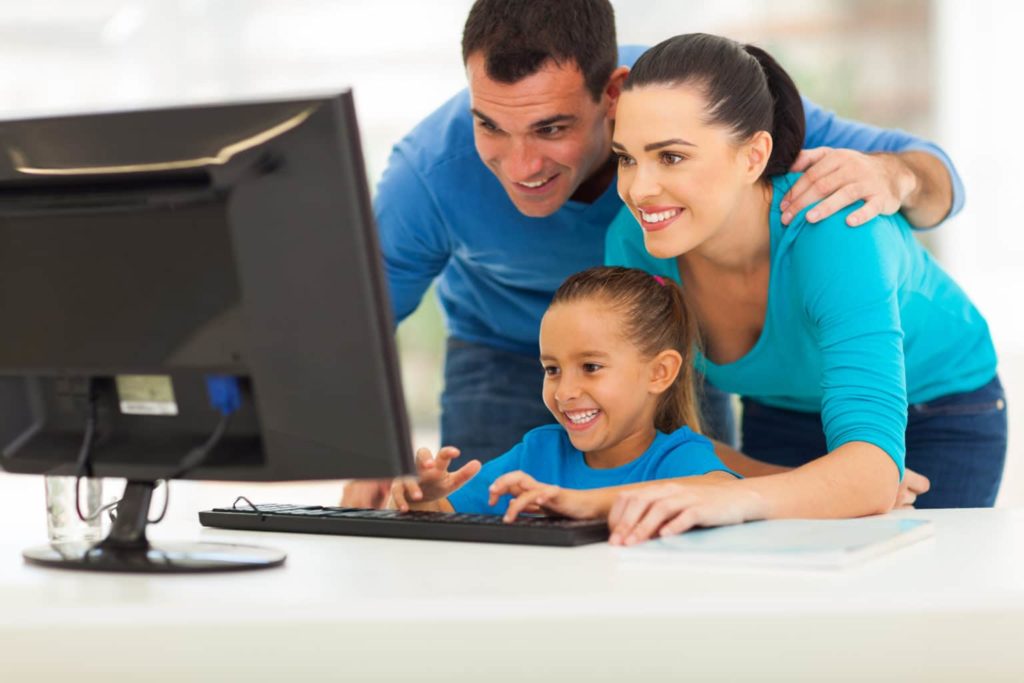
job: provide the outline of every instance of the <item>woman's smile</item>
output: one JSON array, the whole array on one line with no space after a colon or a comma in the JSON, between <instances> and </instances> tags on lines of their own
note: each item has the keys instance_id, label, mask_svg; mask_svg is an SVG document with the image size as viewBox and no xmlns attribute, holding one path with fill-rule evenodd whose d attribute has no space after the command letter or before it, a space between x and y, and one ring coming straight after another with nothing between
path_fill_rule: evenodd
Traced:
<instances>
[{"instance_id":1,"label":"woman's smile","mask_svg":"<svg viewBox=\"0 0 1024 683\"><path fill-rule=\"evenodd\" d=\"M638 207L637 212L639 222L644 230L650 232L661 230L667 227L683 214L685 210L681 207L649 206L651 207Z\"/></svg>"}]
</instances>

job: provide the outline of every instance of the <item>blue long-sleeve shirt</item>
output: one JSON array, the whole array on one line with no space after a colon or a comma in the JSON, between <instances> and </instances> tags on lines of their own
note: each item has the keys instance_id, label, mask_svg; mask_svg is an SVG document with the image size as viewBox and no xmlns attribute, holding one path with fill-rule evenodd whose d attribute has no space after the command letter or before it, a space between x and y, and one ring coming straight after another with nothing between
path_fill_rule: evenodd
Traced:
<instances>
[{"instance_id":1,"label":"blue long-sleeve shirt","mask_svg":"<svg viewBox=\"0 0 1024 683\"><path fill-rule=\"evenodd\" d=\"M829 451L854 440L872 443L890 455L903 473L908 403L926 402L945 395L977 389L993 379L996 371L996 356L986 322L961 289L914 239L910 226L900 214L880 216L858 228L848 228L844 220L861 202L815 224L807 223L802 210L788 228L782 227L779 203L799 174L774 177L770 225L770 279L765 320L759 339L749 352L734 362L720 366L699 355L698 365L715 387L785 409L820 413ZM638 268L680 281L677 260L653 258L644 248L643 233L632 214L625 208L608 229L606 263Z\"/></svg>"},{"instance_id":2,"label":"blue long-sleeve shirt","mask_svg":"<svg viewBox=\"0 0 1024 683\"><path fill-rule=\"evenodd\" d=\"M559 284L571 274L602 263L606 230L621 206L614 183L591 204L570 201L547 218L528 218L517 210L492 172L484 165L475 149L468 91L464 90L436 110L395 146L378 188L374 205L395 320L400 322L418 306L426 290L434 280L450 334L463 340L536 356L539 322ZM865 151L927 150L946 162L954 184L954 214L963 203L963 189L953 166L939 147L899 131L887 131L844 120L804 99L807 128L806 146L845 147ZM639 46L620 47L620 64L632 65L645 48Z\"/></svg>"},{"instance_id":3,"label":"blue long-sleeve shirt","mask_svg":"<svg viewBox=\"0 0 1024 683\"><path fill-rule=\"evenodd\" d=\"M498 478L507 473L521 470L540 482L575 489L591 489L617 486L648 481L701 475L716 471L724 471L738 477L736 473L728 469L717 456L710 440L684 426L669 434L657 432L654 440L644 453L632 461L618 467L601 469L592 468L586 462L584 454L573 446L562 426L554 424L536 428L527 433L519 444L501 456L485 464L479 473L447 498L457 512L488 514L505 514L511 496L501 496L495 506L489 506L489 486Z\"/></svg>"}]
</instances>

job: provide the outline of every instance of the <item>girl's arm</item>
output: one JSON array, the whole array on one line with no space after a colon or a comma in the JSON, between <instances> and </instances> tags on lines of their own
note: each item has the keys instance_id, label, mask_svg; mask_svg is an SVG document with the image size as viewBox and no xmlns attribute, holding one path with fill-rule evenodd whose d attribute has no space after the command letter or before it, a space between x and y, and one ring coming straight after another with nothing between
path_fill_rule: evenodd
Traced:
<instances>
[{"instance_id":1,"label":"girl's arm","mask_svg":"<svg viewBox=\"0 0 1024 683\"><path fill-rule=\"evenodd\" d=\"M537 481L525 472L517 471L498 478L490 487L490 501L493 506L502 495L513 495L503 519L511 522L522 512L542 512L553 513L576 519L595 519L607 517L619 495L669 483L685 483L690 486L712 485L727 481L737 481L733 475L723 471L715 471L701 475L654 480L618 486L583 490L566 488Z\"/></svg>"},{"instance_id":2,"label":"girl's arm","mask_svg":"<svg viewBox=\"0 0 1024 683\"><path fill-rule=\"evenodd\" d=\"M750 457L722 442L716 440L712 440L714 447L715 453L726 466L745 477L756 477L785 472L792 468L763 462Z\"/></svg>"}]
</instances>

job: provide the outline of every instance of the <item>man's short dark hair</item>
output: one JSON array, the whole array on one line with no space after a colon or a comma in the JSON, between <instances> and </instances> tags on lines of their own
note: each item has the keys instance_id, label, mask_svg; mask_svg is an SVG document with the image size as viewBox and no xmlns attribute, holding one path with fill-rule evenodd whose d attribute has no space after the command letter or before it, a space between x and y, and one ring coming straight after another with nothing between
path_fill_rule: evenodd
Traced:
<instances>
[{"instance_id":1,"label":"man's short dark hair","mask_svg":"<svg viewBox=\"0 0 1024 683\"><path fill-rule=\"evenodd\" d=\"M515 83L537 72L549 58L560 65L575 63L583 74L586 86L595 100L599 100L610 75L617 65L618 57L613 8L608 0L477 0L471 9L464 28L462 46L464 64L476 51L483 53L487 75L494 80L505 83Z\"/></svg>"}]
</instances>

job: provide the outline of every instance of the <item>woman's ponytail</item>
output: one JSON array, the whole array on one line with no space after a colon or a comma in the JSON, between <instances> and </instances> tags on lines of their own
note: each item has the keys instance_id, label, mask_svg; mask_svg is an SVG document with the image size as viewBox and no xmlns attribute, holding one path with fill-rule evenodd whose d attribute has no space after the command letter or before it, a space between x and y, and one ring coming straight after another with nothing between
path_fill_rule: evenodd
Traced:
<instances>
[{"instance_id":1,"label":"woman's ponytail","mask_svg":"<svg viewBox=\"0 0 1024 683\"><path fill-rule=\"evenodd\" d=\"M787 173L803 146L805 133L805 120L802 102L795 84L783 68L766 51L751 45L742 45L728 38L706 34L696 33L675 36L651 48L637 60L624 85L625 90L648 85L671 85L694 84L705 97L707 118L711 123L721 125L733 131L738 139L744 141L760 131L768 131L773 137L773 150L762 177Z\"/></svg>"},{"instance_id":2,"label":"woman's ponytail","mask_svg":"<svg viewBox=\"0 0 1024 683\"><path fill-rule=\"evenodd\" d=\"M774 58L761 48L746 43L742 48L758 62L765 76L768 89L773 101L773 120L770 132L773 140L773 149L765 171L768 176L787 173L804 145L806 123L802 101L797 88L789 75Z\"/></svg>"}]
</instances>

